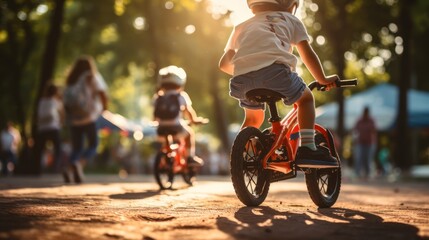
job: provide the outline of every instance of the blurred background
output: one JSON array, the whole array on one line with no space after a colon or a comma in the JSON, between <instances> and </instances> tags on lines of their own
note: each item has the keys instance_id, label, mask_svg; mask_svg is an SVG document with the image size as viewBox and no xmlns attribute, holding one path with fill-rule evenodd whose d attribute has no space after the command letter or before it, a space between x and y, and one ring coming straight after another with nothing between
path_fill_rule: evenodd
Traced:
<instances>
[{"instance_id":1,"label":"blurred background","mask_svg":"<svg viewBox=\"0 0 429 240\"><path fill-rule=\"evenodd\" d=\"M233 26L252 16L244 0L0 0L0 124L11 122L21 135L17 162L13 167L15 174L34 174L35 164L41 164L44 172L52 172L52 148L48 147L41 163L35 162L32 153L37 104L45 87L51 82L64 88L67 72L76 58L84 54L93 56L99 69L109 88L109 111L98 121L100 142L95 160L89 165L89 171L107 173L131 174L150 173L156 146L156 132L152 122L152 97L156 90L156 72L166 65L182 66L188 74L186 89L198 114L210 119L210 124L196 127L197 137L197 153L207 161L201 171L205 174L229 174L229 150L243 118L243 112L228 94L229 77L217 69L218 62ZM321 60L327 74L337 74L342 78L359 78L358 87L315 93L318 121L331 129L335 134L344 165L353 166L353 126L365 106L369 106L377 124L378 140L373 162L373 175L387 175L393 172L408 172L415 167L429 165L429 82L426 75L426 64L429 53L429 0L303 0L298 15L306 25L311 38L311 43ZM67 128L62 131L64 158L69 150ZM301 63L298 71L307 83L314 80ZM282 106L281 113L286 114L290 107Z\"/></svg>"}]
</instances>

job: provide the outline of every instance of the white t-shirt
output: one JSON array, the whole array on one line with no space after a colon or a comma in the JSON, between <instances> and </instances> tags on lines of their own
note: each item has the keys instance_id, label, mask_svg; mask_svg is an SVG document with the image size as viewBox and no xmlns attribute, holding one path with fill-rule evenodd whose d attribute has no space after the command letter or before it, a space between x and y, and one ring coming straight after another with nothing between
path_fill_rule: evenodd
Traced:
<instances>
[{"instance_id":1,"label":"white t-shirt","mask_svg":"<svg viewBox=\"0 0 429 240\"><path fill-rule=\"evenodd\" d=\"M159 126L169 126L186 125L186 123L184 123L183 116L183 109L187 106L193 105L192 104L192 102L189 96L186 92L182 91L180 91L178 98L180 107L182 111L181 110L179 114L175 119L169 120L154 119L158 122ZM177 90L169 90L164 92L164 95L169 96L167 95L174 94L178 94ZM157 93L154 98L153 103L155 103L158 96Z\"/></svg>"},{"instance_id":2,"label":"white t-shirt","mask_svg":"<svg viewBox=\"0 0 429 240\"><path fill-rule=\"evenodd\" d=\"M0 137L2 149L4 151L9 151L9 150L16 154L18 150L18 144L20 143L21 139L21 137L19 131L14 128L10 128L6 129L3 129L0 134Z\"/></svg>"},{"instance_id":3,"label":"white t-shirt","mask_svg":"<svg viewBox=\"0 0 429 240\"><path fill-rule=\"evenodd\" d=\"M49 98L45 97L40 100L40 102L38 106L38 129L39 131L48 130L56 130L61 128L61 119L60 112L62 111L63 107L62 103L56 98L55 97Z\"/></svg>"},{"instance_id":4,"label":"white t-shirt","mask_svg":"<svg viewBox=\"0 0 429 240\"><path fill-rule=\"evenodd\" d=\"M244 22L236 26L231 34L224 51L233 50L237 52L232 60L234 67L234 71L233 76L237 76L266 67L276 62L290 66L293 71L297 63L297 58L292 54L293 46L304 40L310 40L304 25L297 17L290 13L286 12L261 12Z\"/></svg>"},{"instance_id":5,"label":"white t-shirt","mask_svg":"<svg viewBox=\"0 0 429 240\"><path fill-rule=\"evenodd\" d=\"M98 92L107 92L107 85L104 80L100 73L97 72L94 77L92 82L91 80L92 85L88 86L92 88L94 96L94 101L90 102L92 103L91 107L93 110L89 116L87 118L78 120L72 120L71 123L73 125L82 125L90 123L96 121L101 114L103 110L103 108L101 100L99 96ZM78 81L85 81L91 73L92 72L88 71L86 72L85 72L80 76Z\"/></svg>"}]
</instances>

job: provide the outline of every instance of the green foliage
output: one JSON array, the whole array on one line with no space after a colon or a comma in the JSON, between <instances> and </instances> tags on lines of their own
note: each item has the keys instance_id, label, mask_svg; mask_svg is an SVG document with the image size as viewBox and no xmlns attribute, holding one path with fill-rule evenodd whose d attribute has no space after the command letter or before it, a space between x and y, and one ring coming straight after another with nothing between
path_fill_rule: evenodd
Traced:
<instances>
[{"instance_id":1,"label":"green foliage","mask_svg":"<svg viewBox=\"0 0 429 240\"><path fill-rule=\"evenodd\" d=\"M86 54L94 56L100 71L109 85L110 109L127 117L136 120L143 117L151 118L151 99L156 87L156 73L159 68L172 64L182 66L188 72L188 81L186 89L193 100L195 108L200 115L214 119L220 114L214 107L217 100L222 106L227 123L240 122L244 114L238 108L237 102L228 95L228 77L218 71L217 64L232 27L225 24L229 12L224 16L214 18L207 10L210 3L206 0L197 1L193 0L103 0L102 4L98 1L76 0L67 0L65 8L65 14L54 77L55 84L63 85L68 68L79 55ZM302 17L313 40L312 44L318 54L328 74L337 73L337 60L346 59L344 77L358 77L361 82L360 87L349 91L360 91L375 84L394 80L398 74L397 69L397 60L401 54L397 18L399 11L397 1L333 0L304 0ZM28 122L33 109L37 87L38 88L42 54L49 28L49 19L54 6L52 0L33 0L19 1L8 0L0 2L0 73L2 77L0 84L0 119L18 120L15 91L22 93L22 108ZM429 20L427 15L429 4L424 0L417 0L413 10L413 17L416 27L415 46L423 46L427 44ZM418 86L429 90L429 83L424 82L425 72L425 59L429 50L418 49L414 50ZM317 95L317 103L321 104L334 100L334 93ZM213 123L200 130L218 133ZM304 68L301 72L308 83L312 78ZM345 11L344 21L340 20L341 8ZM343 51L341 55L334 54L339 48ZM21 81L15 81L18 77Z\"/></svg>"},{"instance_id":2,"label":"green foliage","mask_svg":"<svg viewBox=\"0 0 429 240\"><path fill-rule=\"evenodd\" d=\"M317 1L307 0L305 3L305 16L313 21L307 22L308 30L315 40L312 44L319 56L328 74L338 73L346 78L352 78L357 77L360 83L358 88L347 89L345 93L346 94L363 90L373 85L384 82L391 81L393 75L389 71L395 59L397 59L400 53L397 49L401 47L401 43L396 40L398 37L398 26L396 18L397 10L397 3L394 1L382 1L346 0L323 0ZM333 100L334 94L324 94L316 93L316 98L319 103ZM346 61L344 72L339 72L335 64L339 61ZM340 51L341 55L335 56L336 51ZM316 5L318 11L313 11ZM341 60L337 58L341 56ZM344 9L343 14L341 10Z\"/></svg>"}]
</instances>

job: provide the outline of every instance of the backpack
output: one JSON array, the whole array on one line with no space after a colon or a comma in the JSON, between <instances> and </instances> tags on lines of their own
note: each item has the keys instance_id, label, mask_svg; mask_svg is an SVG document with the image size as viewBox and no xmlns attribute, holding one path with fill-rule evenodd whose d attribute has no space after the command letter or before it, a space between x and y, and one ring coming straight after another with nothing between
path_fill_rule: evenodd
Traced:
<instances>
[{"instance_id":1,"label":"backpack","mask_svg":"<svg viewBox=\"0 0 429 240\"><path fill-rule=\"evenodd\" d=\"M169 94L165 95L159 95L155 102L155 109L154 114L155 118L158 118L162 120L170 120L174 119L178 117L181 110L180 104L179 101L179 94Z\"/></svg>"},{"instance_id":2,"label":"backpack","mask_svg":"<svg viewBox=\"0 0 429 240\"><path fill-rule=\"evenodd\" d=\"M92 111L94 111L93 104L94 100L94 92L91 85L88 84L88 75L84 75L73 85L67 87L64 91L64 103L65 109L69 119L78 121L83 120L89 117Z\"/></svg>"}]
</instances>

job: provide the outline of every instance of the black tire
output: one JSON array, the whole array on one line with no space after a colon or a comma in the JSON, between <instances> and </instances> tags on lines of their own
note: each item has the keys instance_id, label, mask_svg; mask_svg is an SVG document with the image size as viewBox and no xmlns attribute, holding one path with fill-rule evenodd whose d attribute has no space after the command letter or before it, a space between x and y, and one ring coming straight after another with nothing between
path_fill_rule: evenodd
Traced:
<instances>
[{"instance_id":1,"label":"black tire","mask_svg":"<svg viewBox=\"0 0 429 240\"><path fill-rule=\"evenodd\" d=\"M338 198L340 192L341 184L341 165L337 168L315 169L309 169L305 172L305 176L307 188L309 195L312 200L318 207L323 208L328 208L335 204ZM316 145L320 145L328 147L328 143L329 139L326 139L321 133L316 131L315 142L316 140ZM333 146L330 150L333 155L338 158L338 157ZM331 140L332 144L333 144L332 138Z\"/></svg>"},{"instance_id":2,"label":"black tire","mask_svg":"<svg viewBox=\"0 0 429 240\"><path fill-rule=\"evenodd\" d=\"M258 206L264 201L268 193L270 184L269 179L269 171L262 168L262 160L266 153L266 146L264 146L264 136L259 129L248 127L240 131L235 140L232 147L230 159L230 167L232 183L237 196L241 202L247 206Z\"/></svg>"},{"instance_id":3,"label":"black tire","mask_svg":"<svg viewBox=\"0 0 429 240\"><path fill-rule=\"evenodd\" d=\"M160 152L156 155L154 163L154 171L155 179L159 186L161 190L163 189L167 189L171 188L173 183L174 177L173 168L172 163L173 165L173 159L169 158L165 153L161 152Z\"/></svg>"}]
</instances>

